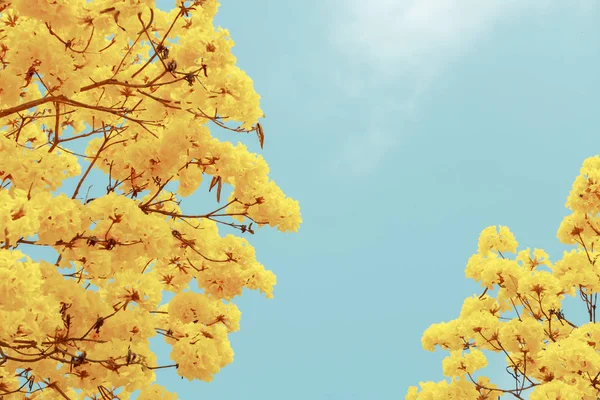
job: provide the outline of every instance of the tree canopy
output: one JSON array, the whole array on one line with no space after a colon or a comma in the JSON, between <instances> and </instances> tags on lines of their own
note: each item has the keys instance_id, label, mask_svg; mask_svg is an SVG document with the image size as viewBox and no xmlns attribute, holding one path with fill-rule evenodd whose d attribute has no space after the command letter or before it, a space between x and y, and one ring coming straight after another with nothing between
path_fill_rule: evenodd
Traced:
<instances>
[{"instance_id":1,"label":"tree canopy","mask_svg":"<svg viewBox=\"0 0 600 400\"><path fill-rule=\"evenodd\" d=\"M298 230L301 220L298 202L286 196L270 178L267 162L240 143L236 145L213 137L208 127L252 135L263 146L266 134L258 120L264 116L251 79L237 67L228 31L212 25L219 3L215 0L180 1L170 12L158 10L152 0L0 0L0 285L0 396L39 399L114 398L142 390L138 399L173 399L177 396L154 383L156 368L173 367L181 377L208 381L234 358L227 334L239 330L240 311L232 301L244 288L259 290L272 298L275 275L256 260L254 249L242 235L254 234L256 228L267 225L288 233ZM171 347L172 365L158 366L148 340L159 333ZM220 204L207 210L185 200L198 191L202 181ZM52 250L55 258L35 260L30 256L39 248ZM163 291L176 293L171 302L161 305ZM97 176L102 176L108 186L98 189ZM221 198L223 187L232 191L226 200Z\"/></svg>"},{"instance_id":2,"label":"tree canopy","mask_svg":"<svg viewBox=\"0 0 600 400\"><path fill-rule=\"evenodd\" d=\"M406 400L445 399L478 400L504 398L539 400L597 400L600 396L600 324L596 320L598 294L600 290L600 264L596 266L600 252L600 156L594 156L585 160L566 202L572 214L565 216L556 234L562 243L576 246L572 250L564 252L562 259L553 263L543 249L525 249L517 252L518 244L512 232L505 226L484 228L479 238L478 251L469 259L466 269L466 276L480 283L484 289L481 294L466 298L457 319L432 325L426 330L422 338L422 348L433 352L437 345L451 354L442 361L443 374L451 379L438 382L421 382L420 387L409 387ZM485 352L505 355L506 369L514 383L507 387L496 385L479 371L488 365ZM581 300L587 316L585 323L578 323L562 305L566 296L576 296ZM515 253L516 257L508 257L507 253Z\"/></svg>"}]
</instances>

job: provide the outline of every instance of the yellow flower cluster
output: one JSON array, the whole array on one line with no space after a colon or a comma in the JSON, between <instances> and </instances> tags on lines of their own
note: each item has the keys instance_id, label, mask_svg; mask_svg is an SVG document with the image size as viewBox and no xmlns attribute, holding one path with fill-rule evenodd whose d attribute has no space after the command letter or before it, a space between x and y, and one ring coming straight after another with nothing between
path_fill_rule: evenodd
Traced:
<instances>
[{"instance_id":1,"label":"yellow flower cluster","mask_svg":"<svg viewBox=\"0 0 600 400\"><path fill-rule=\"evenodd\" d=\"M169 13L155 8L154 0L0 0L0 300L0 396L28 396L33 399L113 398L117 389L122 399L141 389L140 399L174 399L178 396L153 383L156 368L173 367L181 377L208 381L234 358L228 334L239 329L241 312L231 301L245 289L259 290L271 298L276 276L257 261L254 249L245 238L222 232L222 227L253 235L255 227L268 225L284 232L296 232L302 222L298 202L288 197L270 178L266 161L243 146L220 141L212 136L209 125L239 133L253 133L262 147L266 136L259 120L264 116L251 79L237 67L228 31L212 24L219 5L216 0L179 1ZM172 348L173 365L159 366L147 340L159 333ZM218 205L199 212L183 201L204 186L215 195ZM35 261L26 254L34 248L50 250L53 260ZM163 290L176 294L171 301L161 306ZM105 189L90 184L92 177L108 183ZM232 189L228 199L220 198L224 185Z\"/></svg>"},{"instance_id":2,"label":"yellow flower cluster","mask_svg":"<svg viewBox=\"0 0 600 400\"><path fill-rule=\"evenodd\" d=\"M580 174L576 179L566 205L573 213L564 218L557 235L561 243L578 245L576 249L565 251L561 260L551 263L547 253L540 249L517 251L518 243L508 227L488 227L481 232L477 252L468 261L465 272L467 277L479 282L483 288L483 293L465 299L458 319L431 325L423 334L422 345L425 350L434 351L437 345L451 353L442 363L444 375L451 381L421 382L420 387L410 386L406 396L406 400L443 399L496 399L503 396L543 400L595 400L600 397L600 323L596 322L596 301L600 288L600 265L596 265L600 243L600 156L585 160ZM481 374L487 363L484 351L505 354L508 371L515 382L508 387L499 387ZM587 308L589 321L579 327L562 305L566 295L578 296ZM504 253L517 253L513 259Z\"/></svg>"}]
</instances>

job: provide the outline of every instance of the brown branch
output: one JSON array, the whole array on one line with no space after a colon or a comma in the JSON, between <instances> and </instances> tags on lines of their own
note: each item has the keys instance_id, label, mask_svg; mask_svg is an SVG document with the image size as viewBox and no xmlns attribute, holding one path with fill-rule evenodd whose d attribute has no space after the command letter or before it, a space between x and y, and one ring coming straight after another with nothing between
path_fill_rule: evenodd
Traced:
<instances>
[{"instance_id":1,"label":"brown branch","mask_svg":"<svg viewBox=\"0 0 600 400\"><path fill-rule=\"evenodd\" d=\"M148 201L141 205L139 207L143 210L148 207L148 206L162 191L166 185L170 182L173 177L172 175L171 177L164 182L165 183L160 184L156 192Z\"/></svg>"},{"instance_id":2,"label":"brown branch","mask_svg":"<svg viewBox=\"0 0 600 400\"><path fill-rule=\"evenodd\" d=\"M83 54L85 53L89 46L91 42L94 32L94 28L92 25L92 31L85 47L83 50L75 50L73 47L73 41L72 39L67 41L63 40L60 36L53 31L50 24L48 22L44 22L50 34L58 39L61 43L65 45L65 49L68 49L76 53Z\"/></svg>"},{"instance_id":3,"label":"brown branch","mask_svg":"<svg viewBox=\"0 0 600 400\"><path fill-rule=\"evenodd\" d=\"M69 400L71 400L57 384L58 383L54 382L49 384L48 385L48 386L58 392L64 399Z\"/></svg>"},{"instance_id":4,"label":"brown branch","mask_svg":"<svg viewBox=\"0 0 600 400\"><path fill-rule=\"evenodd\" d=\"M87 177L89 173L98 159L100 155L100 154L105 148L109 140L111 139L110 132L109 132L108 136L105 132L105 137L103 142L99 149L98 150L94 158L83 175L79 181L73 194L71 198L71 199L75 199L83 183ZM104 129L104 125L103 123L103 127Z\"/></svg>"},{"instance_id":5,"label":"brown branch","mask_svg":"<svg viewBox=\"0 0 600 400\"><path fill-rule=\"evenodd\" d=\"M0 118L32 108L50 102L58 102L63 101L68 99L63 95L59 95L57 96L49 96L39 99L31 101L6 109L0 110Z\"/></svg>"},{"instance_id":6,"label":"brown branch","mask_svg":"<svg viewBox=\"0 0 600 400\"><path fill-rule=\"evenodd\" d=\"M108 45L103 48L99 50L99 54L100 53L106 50L111 47L115 42L116 44L116 40L114 36L111 41Z\"/></svg>"},{"instance_id":7,"label":"brown branch","mask_svg":"<svg viewBox=\"0 0 600 400\"><path fill-rule=\"evenodd\" d=\"M172 84L181 81L185 79L185 77L181 77L167 82L157 83L134 84L126 82L121 82L116 79L112 78L97 82L94 82L93 84L86 86L80 88L80 92L84 92L92 89L106 85L112 85L121 86L139 89L148 88L158 86L162 86Z\"/></svg>"},{"instance_id":8,"label":"brown branch","mask_svg":"<svg viewBox=\"0 0 600 400\"><path fill-rule=\"evenodd\" d=\"M173 367L178 368L179 366L179 364L171 364L173 365L160 366L154 367L150 367L146 366L145 368L153 370L158 369L167 368L171 368Z\"/></svg>"},{"instance_id":9,"label":"brown branch","mask_svg":"<svg viewBox=\"0 0 600 400\"><path fill-rule=\"evenodd\" d=\"M154 19L154 11L152 7L150 7L149 6L151 15L147 26L144 26L142 30L139 32L137 37L122 59L120 63L116 69L113 75L113 78L117 75L124 62L127 57L131 52L136 45L139 40L146 29L149 29ZM138 13L138 18L142 19L141 18L141 13L142 12Z\"/></svg>"},{"instance_id":10,"label":"brown branch","mask_svg":"<svg viewBox=\"0 0 600 400\"><path fill-rule=\"evenodd\" d=\"M159 98L148 93L142 91L138 89L137 91L141 94L161 103L162 104L166 107L170 108L175 109L181 110L183 108L176 106L170 105L169 103L173 102L172 101L164 99ZM174 102L177 103L181 103L179 102Z\"/></svg>"},{"instance_id":11,"label":"brown branch","mask_svg":"<svg viewBox=\"0 0 600 400\"><path fill-rule=\"evenodd\" d=\"M148 124L156 126L162 126L161 122L148 121L140 120L124 114L126 114L127 110L119 111L109 108L101 106L91 106L87 104L65 98L64 98L63 102L70 105L93 110L98 111L109 113L117 116L131 121L139 125L146 131L156 138L158 138L158 136L147 128L144 124ZM141 103L141 99L140 101L134 108L134 109Z\"/></svg>"},{"instance_id":12,"label":"brown branch","mask_svg":"<svg viewBox=\"0 0 600 400\"><path fill-rule=\"evenodd\" d=\"M143 28L141 32L145 33L150 43L153 48L154 52L153 56L137 71L130 77L134 78L136 76L146 68L158 54L157 48L155 46L142 19L140 14L138 14L138 18L141 23ZM164 42L168 36L171 30L180 16L184 13L183 7L172 22L171 26L168 29L158 46L159 47L163 46ZM164 69L169 70L160 56L159 59L163 65Z\"/></svg>"},{"instance_id":13,"label":"brown branch","mask_svg":"<svg viewBox=\"0 0 600 400\"><path fill-rule=\"evenodd\" d=\"M212 259L206 256L196 249L193 242L184 238L183 237L181 233L173 229L172 233L175 238L180 241L187 247L188 247L197 254L203 258L208 261L222 263L226 262L235 261L228 254L228 258L225 260L220 260Z\"/></svg>"},{"instance_id":14,"label":"brown branch","mask_svg":"<svg viewBox=\"0 0 600 400\"><path fill-rule=\"evenodd\" d=\"M55 126L53 143L49 150L48 149L48 153L51 153L58 145L60 140L59 138L59 134L60 124L59 126L60 118L60 108L59 104L55 102L54 105L56 109L56 115Z\"/></svg>"},{"instance_id":15,"label":"brown branch","mask_svg":"<svg viewBox=\"0 0 600 400\"><path fill-rule=\"evenodd\" d=\"M207 114L199 108L200 114L196 113L191 109L187 109L187 111L196 117L199 117L211 120L215 124L220 127L227 130L238 133L247 133L251 132L256 131L258 136L259 142L262 148L264 144L264 132L262 127L259 123L251 129L244 129L241 125L236 128L230 128L218 120L221 119L228 118L226 117L212 117Z\"/></svg>"}]
</instances>

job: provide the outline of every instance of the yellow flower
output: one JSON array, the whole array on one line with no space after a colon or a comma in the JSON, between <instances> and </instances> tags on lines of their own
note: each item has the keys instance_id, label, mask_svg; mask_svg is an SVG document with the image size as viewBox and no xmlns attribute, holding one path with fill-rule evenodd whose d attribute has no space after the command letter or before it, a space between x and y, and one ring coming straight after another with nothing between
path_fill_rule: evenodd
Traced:
<instances>
[{"instance_id":1,"label":"yellow flower","mask_svg":"<svg viewBox=\"0 0 600 400\"><path fill-rule=\"evenodd\" d=\"M499 233L496 226L490 226L483 230L480 235L478 245L478 252L484 256L488 255L490 251L499 252L510 252L515 253L518 246L518 244L512 232L506 226L499 226Z\"/></svg>"},{"instance_id":2,"label":"yellow flower","mask_svg":"<svg viewBox=\"0 0 600 400\"><path fill-rule=\"evenodd\" d=\"M484 354L480 350L473 348L466 354L461 350L450 351L450 356L445 358L442 363L444 375L449 377L462 376L466 374L473 374L476 370L484 368L487 364L487 360Z\"/></svg>"},{"instance_id":3,"label":"yellow flower","mask_svg":"<svg viewBox=\"0 0 600 400\"><path fill-rule=\"evenodd\" d=\"M168 392L165 387L157 384L153 384L143 388L137 398L139 400L177 400L178 398L176 394Z\"/></svg>"},{"instance_id":4,"label":"yellow flower","mask_svg":"<svg viewBox=\"0 0 600 400\"><path fill-rule=\"evenodd\" d=\"M582 400L582 394L577 388L559 380L554 380L535 387L529 398L531 400Z\"/></svg>"}]
</instances>

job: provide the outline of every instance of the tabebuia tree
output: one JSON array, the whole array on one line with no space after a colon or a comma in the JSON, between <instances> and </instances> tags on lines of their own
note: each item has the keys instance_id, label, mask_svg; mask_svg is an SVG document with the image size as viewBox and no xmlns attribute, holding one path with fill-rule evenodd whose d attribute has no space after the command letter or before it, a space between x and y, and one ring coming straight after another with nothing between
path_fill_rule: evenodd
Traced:
<instances>
[{"instance_id":1,"label":"tabebuia tree","mask_svg":"<svg viewBox=\"0 0 600 400\"><path fill-rule=\"evenodd\" d=\"M558 230L558 239L563 243L577 247L564 253L561 259L552 264L547 253L540 249L517 251L518 244L508 227L487 227L480 235L477 252L469 259L466 269L466 276L480 282L484 288L481 294L466 298L459 317L449 322L431 325L422 336L422 346L432 352L436 346L449 351L450 355L443 360L443 374L451 379L438 382L421 382L420 387L409 387L406 400L443 399L478 400L504 398L539 400L597 400L600 396L600 323L596 322L597 303L600 283L600 156L586 159L568 197L566 206L573 212L564 218ZM511 384L504 387L493 383L478 371L488 365L484 351L498 353L504 356ZM578 297L586 320L576 321L574 310L562 308L567 295ZM507 253L515 253L515 257L509 257Z\"/></svg>"},{"instance_id":2,"label":"tabebuia tree","mask_svg":"<svg viewBox=\"0 0 600 400\"><path fill-rule=\"evenodd\" d=\"M155 8L154 0L0 0L0 398L63 399L125 399L140 389L139 399L173 399L177 396L154 383L156 368L174 367L182 378L208 381L234 357L227 335L239 329L240 311L232 301L244 288L259 290L271 298L276 276L257 261L254 249L242 235L254 234L255 228L268 225L284 232L297 230L301 222L298 202L286 196L268 176L267 162L238 142L237 146L212 136L209 127L234 135L250 133L262 148L265 137L259 119L264 117L251 79L237 67L228 31L212 25L218 6L217 0L179 1L169 13ZM170 365L157 365L157 356L149 349L149 339L159 333L172 348ZM203 193L210 193L212 205L193 196L204 180ZM162 306L164 292L176 294Z\"/></svg>"}]
</instances>

